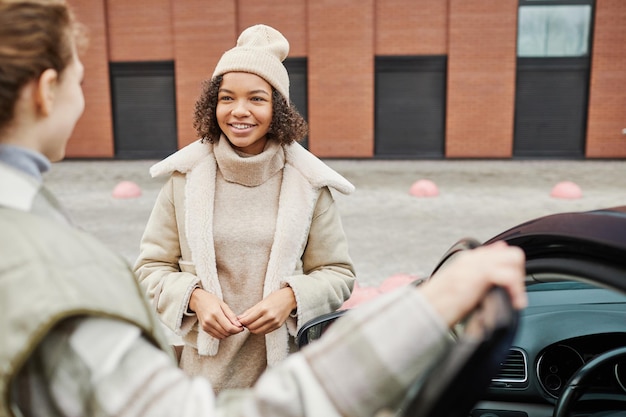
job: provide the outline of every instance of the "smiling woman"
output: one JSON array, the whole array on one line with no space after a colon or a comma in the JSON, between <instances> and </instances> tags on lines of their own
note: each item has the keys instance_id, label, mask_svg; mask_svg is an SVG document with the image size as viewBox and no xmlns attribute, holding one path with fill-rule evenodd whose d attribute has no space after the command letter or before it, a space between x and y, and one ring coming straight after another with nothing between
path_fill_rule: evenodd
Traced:
<instances>
[{"instance_id":1,"label":"smiling woman","mask_svg":"<svg viewBox=\"0 0 626 417\"><path fill-rule=\"evenodd\" d=\"M353 185L298 144L307 134L307 124L289 100L289 76L283 64L290 46L280 32L264 24L247 28L240 36L235 47L225 52L218 63L211 79L205 82L195 109L194 125L200 139L152 167L152 176L167 175L169 180L162 189L145 230L135 268L136 274L164 323L185 340L179 363L188 374L209 376L216 392L226 389L252 386L267 366L276 364L297 348L295 338L301 325L314 317L336 310L349 298L355 281L354 271L340 217L330 188L347 195L353 191Z\"/></svg>"},{"instance_id":2,"label":"smiling woman","mask_svg":"<svg viewBox=\"0 0 626 417\"><path fill-rule=\"evenodd\" d=\"M246 154L257 155L263 151L267 142L267 135L272 119L272 86L262 78L254 74L241 72L233 72L224 74L219 92L216 115L220 128L234 148Z\"/></svg>"}]
</instances>

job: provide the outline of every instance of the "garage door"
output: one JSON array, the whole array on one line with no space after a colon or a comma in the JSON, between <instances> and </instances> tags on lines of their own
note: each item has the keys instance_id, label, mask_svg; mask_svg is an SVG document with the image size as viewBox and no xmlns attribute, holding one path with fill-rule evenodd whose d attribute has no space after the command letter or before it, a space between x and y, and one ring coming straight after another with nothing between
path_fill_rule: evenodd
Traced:
<instances>
[{"instance_id":1,"label":"garage door","mask_svg":"<svg viewBox=\"0 0 626 417\"><path fill-rule=\"evenodd\" d=\"M300 114L308 121L308 109L307 68L307 58L288 58L283 62L289 74L290 80L290 99L293 103ZM304 138L304 140L298 143L308 148L308 138Z\"/></svg>"},{"instance_id":2,"label":"garage door","mask_svg":"<svg viewBox=\"0 0 626 417\"><path fill-rule=\"evenodd\" d=\"M584 158L588 100L590 57L590 39L592 31L593 0L520 0L518 20L516 96L515 108L514 157L549 157Z\"/></svg>"},{"instance_id":3,"label":"garage door","mask_svg":"<svg viewBox=\"0 0 626 417\"><path fill-rule=\"evenodd\" d=\"M160 159L177 150L177 137L174 68L173 62L147 62L143 63L112 63L110 68L112 92L115 154L116 158L125 159Z\"/></svg>"},{"instance_id":4,"label":"garage door","mask_svg":"<svg viewBox=\"0 0 626 417\"><path fill-rule=\"evenodd\" d=\"M377 57L375 64L375 157L392 158L444 158L445 125L446 56L428 56L426 57Z\"/></svg>"},{"instance_id":5,"label":"garage door","mask_svg":"<svg viewBox=\"0 0 626 417\"><path fill-rule=\"evenodd\" d=\"M578 158L584 156L584 149L587 113L587 97L589 73L588 60L544 59L540 61L518 59L516 94L514 155L520 157L557 157Z\"/></svg>"}]
</instances>

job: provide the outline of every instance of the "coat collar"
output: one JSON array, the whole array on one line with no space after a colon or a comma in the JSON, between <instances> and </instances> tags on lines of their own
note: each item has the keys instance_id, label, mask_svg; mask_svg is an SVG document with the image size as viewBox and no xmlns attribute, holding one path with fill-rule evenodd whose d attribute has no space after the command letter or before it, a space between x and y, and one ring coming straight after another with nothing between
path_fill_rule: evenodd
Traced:
<instances>
[{"instance_id":1,"label":"coat collar","mask_svg":"<svg viewBox=\"0 0 626 417\"><path fill-rule=\"evenodd\" d=\"M2 180L0 183L0 206L8 207L14 209L27 212L31 210L36 196L39 191L40 185L35 179L3 163L0 163L0 177Z\"/></svg>"},{"instance_id":2,"label":"coat collar","mask_svg":"<svg viewBox=\"0 0 626 417\"><path fill-rule=\"evenodd\" d=\"M286 164L292 167L308 180L313 187L318 189L327 186L332 188L344 194L351 194L355 188L351 183L298 143L293 143L284 147L286 159ZM186 174L192 171L200 162L213 153L213 144L203 143L199 140L185 147L154 165L150 169L150 174L154 177L171 174L176 171ZM219 140L225 140L224 136Z\"/></svg>"}]
</instances>

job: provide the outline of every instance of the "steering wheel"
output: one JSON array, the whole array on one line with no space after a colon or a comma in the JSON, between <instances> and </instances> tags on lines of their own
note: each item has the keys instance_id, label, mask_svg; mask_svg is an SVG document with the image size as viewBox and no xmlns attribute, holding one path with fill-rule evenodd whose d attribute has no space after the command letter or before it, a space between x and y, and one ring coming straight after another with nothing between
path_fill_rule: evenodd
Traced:
<instances>
[{"instance_id":1,"label":"steering wheel","mask_svg":"<svg viewBox=\"0 0 626 417\"><path fill-rule=\"evenodd\" d=\"M503 288L493 287L481 303L467 318L463 331L438 362L420 380L416 381L405 397L396 414L397 417L456 417L469 415L471 409L485 392L492 378L497 372L507 355L517 329L518 313L512 306L508 293Z\"/></svg>"},{"instance_id":2,"label":"steering wheel","mask_svg":"<svg viewBox=\"0 0 626 417\"><path fill-rule=\"evenodd\" d=\"M604 353L596 357L581 367L570 379L567 383L554 408L553 417L566 417L570 416L573 407L578 400L589 386L592 376L598 368L608 363L615 361L621 357L626 356L626 347L621 347Z\"/></svg>"}]
</instances>

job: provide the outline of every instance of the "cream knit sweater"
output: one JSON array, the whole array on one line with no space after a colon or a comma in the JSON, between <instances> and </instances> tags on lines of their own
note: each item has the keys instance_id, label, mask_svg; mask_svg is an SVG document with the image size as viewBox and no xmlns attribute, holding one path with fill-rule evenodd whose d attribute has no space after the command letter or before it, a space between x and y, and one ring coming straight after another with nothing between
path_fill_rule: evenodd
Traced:
<instances>
[{"instance_id":1,"label":"cream knit sweater","mask_svg":"<svg viewBox=\"0 0 626 417\"><path fill-rule=\"evenodd\" d=\"M252 156L236 152L227 140L221 140L213 147L218 167L215 190L213 235L218 274L224 300L237 315L262 300L264 280L275 230L280 189L285 158L283 148L275 141L269 141L261 154ZM251 386L265 369L267 364L264 335L254 335L246 330L221 341L218 353L214 356L199 356L196 349L185 347L181 359L181 367L194 374L208 376L216 392L229 388L238 388Z\"/></svg>"}]
</instances>

